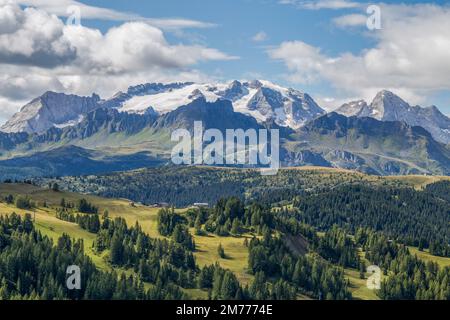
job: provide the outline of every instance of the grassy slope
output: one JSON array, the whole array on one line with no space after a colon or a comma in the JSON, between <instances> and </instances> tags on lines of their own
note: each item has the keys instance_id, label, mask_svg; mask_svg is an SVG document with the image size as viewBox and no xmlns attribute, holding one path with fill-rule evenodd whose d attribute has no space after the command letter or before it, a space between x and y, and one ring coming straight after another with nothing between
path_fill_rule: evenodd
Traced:
<instances>
[{"instance_id":1,"label":"grassy slope","mask_svg":"<svg viewBox=\"0 0 450 320\"><path fill-rule=\"evenodd\" d=\"M349 178L354 180L356 176L357 177L365 181L369 181L373 182L376 181L392 183L396 183L408 185L416 188L417 189L421 189L425 187L430 184L444 180L450 181L450 176L426 175L415 175L393 176L379 176L369 175L362 173L356 171L343 169L322 167L304 166L302 167L298 167L284 168L280 170L290 170L309 171L321 174L325 176L331 174L348 174Z\"/></svg>"},{"instance_id":2,"label":"grassy slope","mask_svg":"<svg viewBox=\"0 0 450 320\"><path fill-rule=\"evenodd\" d=\"M108 269L108 267L104 260L93 252L92 245L95 238L95 235L80 228L78 225L57 219L54 210L46 208L39 208L33 212L36 228L41 231L41 233L51 238L55 242L64 232L74 238L84 240L86 254L91 257L94 263L101 269ZM8 205L4 203L0 203L0 215L7 214L14 212L23 216L26 213L32 213L28 210L21 210L12 205Z\"/></svg>"},{"instance_id":3,"label":"grassy slope","mask_svg":"<svg viewBox=\"0 0 450 320\"><path fill-rule=\"evenodd\" d=\"M197 261L200 266L213 264L218 261L223 268L230 269L237 276L241 283L245 284L249 284L253 277L246 272L248 263L248 250L243 244L245 237L220 237L209 233L207 236L195 236L195 240L197 247L197 251L195 254ZM222 259L218 256L217 249L221 243L226 253L226 259ZM195 230L190 230L193 235Z\"/></svg>"},{"instance_id":4,"label":"grassy slope","mask_svg":"<svg viewBox=\"0 0 450 320\"><path fill-rule=\"evenodd\" d=\"M397 181L413 186L415 189L420 190L426 187L427 185L444 180L450 181L450 177L446 176L429 176L413 175L409 175L407 176L397 176L399 177L392 176L383 177L388 181Z\"/></svg>"},{"instance_id":5,"label":"grassy slope","mask_svg":"<svg viewBox=\"0 0 450 320\"><path fill-rule=\"evenodd\" d=\"M34 211L37 228L44 234L56 240L63 232L74 238L82 238L85 242L86 253L90 256L99 268L109 268L103 258L95 254L91 248L95 235L82 229L78 225L60 220L55 217L55 211L62 198L70 202L75 202L83 197L98 206L101 212L108 210L111 218L119 216L124 217L129 225L133 225L138 221L144 231L154 238L161 238L157 230L157 213L159 209L136 204L132 207L129 200L121 199L107 199L95 196L64 192L57 192L46 190L27 184L0 184L0 198L3 199L7 194L18 195L27 195L38 204L39 208ZM218 262L224 267L233 271L242 283L247 284L252 277L246 273L248 251L243 243L245 238L223 237L212 235L206 236L195 236L195 241L199 249L195 253L198 264L201 266ZM13 205L0 204L0 214L9 214L13 212L24 214L31 211L18 209ZM221 243L227 255L227 259L219 259L217 252L218 243ZM194 292L194 296L202 297L204 293ZM42 207L43 201L47 202L47 208ZM180 208L178 212L184 212Z\"/></svg>"},{"instance_id":6,"label":"grassy slope","mask_svg":"<svg viewBox=\"0 0 450 320\"><path fill-rule=\"evenodd\" d=\"M361 279L359 270L351 269L346 269L344 270L347 277L348 277L349 281L350 290L354 299L363 300L379 300L379 298L374 290L369 289L367 286L367 278L371 275L368 273L365 274L365 279ZM369 267L370 263L365 257L365 253L360 250L359 252L359 256L364 263Z\"/></svg>"},{"instance_id":7,"label":"grassy slope","mask_svg":"<svg viewBox=\"0 0 450 320\"><path fill-rule=\"evenodd\" d=\"M366 274L366 279L360 279L359 271L351 269L345 269L345 274L348 278L350 283L349 286L351 292L354 299L361 300L379 300L378 296L377 296L375 291L368 289L366 284L367 280L368 274Z\"/></svg>"},{"instance_id":8,"label":"grassy slope","mask_svg":"<svg viewBox=\"0 0 450 320\"><path fill-rule=\"evenodd\" d=\"M414 255L417 255L417 257L424 261L431 261L437 263L441 268L450 266L450 258L446 257L439 257L432 255L428 252L428 250L423 251L419 251L418 248L413 247L409 247L410 253Z\"/></svg>"},{"instance_id":9,"label":"grassy slope","mask_svg":"<svg viewBox=\"0 0 450 320\"><path fill-rule=\"evenodd\" d=\"M38 204L38 208L34 212L37 228L44 234L56 240L62 233L66 233L73 238L82 238L85 242L86 253L92 258L97 267L104 269L109 268L103 256L96 255L91 248L95 235L83 230L75 224L59 220L55 216L55 210L62 198L72 202L85 198L100 208L100 213L107 209L112 217L123 216L130 226L137 221L150 236L155 238L161 237L157 231L156 216L159 209L136 204L131 207L131 202L125 199L107 199L90 195L84 195L67 192L57 192L46 190L27 184L0 184L0 200L9 194L16 195L27 195ZM251 282L252 276L247 273L247 266L248 252L243 243L245 237L219 237L214 235L194 236L198 249L195 254L198 264L201 266L218 262L224 267L234 272L240 281L244 284ZM345 269L350 282L350 288L355 298L360 299L377 299L375 292L366 288L366 280L360 279L358 270ZM400 184L406 184L419 189L430 183L449 178L447 177L407 176L405 177L390 177L382 179L394 180ZM420 252L413 247L410 251L422 259L436 261L442 266L450 266L450 259L433 256L426 252ZM15 212L19 214L24 214L28 211L18 209L14 206L0 202L0 215ZM309 168L292 168L288 170L316 170L323 171L324 177L330 173L343 172L348 172L326 168ZM206 292L199 290L186 290L193 298L206 298ZM220 243L224 248L228 259L221 259L217 253L217 248ZM379 178L358 174L364 180L374 180ZM44 200L47 204L47 209L42 206ZM184 212L180 208L178 212Z\"/></svg>"}]
</instances>

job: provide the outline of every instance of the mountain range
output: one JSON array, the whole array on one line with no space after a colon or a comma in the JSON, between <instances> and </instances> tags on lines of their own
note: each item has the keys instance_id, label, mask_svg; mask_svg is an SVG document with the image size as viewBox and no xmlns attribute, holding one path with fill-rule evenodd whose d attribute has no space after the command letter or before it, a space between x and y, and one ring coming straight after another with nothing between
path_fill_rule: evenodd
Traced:
<instances>
[{"instance_id":1,"label":"mountain range","mask_svg":"<svg viewBox=\"0 0 450 320\"><path fill-rule=\"evenodd\" d=\"M48 92L30 102L2 126L0 134L0 178L20 178L36 176L77 175L100 173L166 164L170 163L170 153L174 143L170 141L171 132L178 128L192 129L193 121L203 121L205 129L216 128L223 132L227 129L280 128L281 144L280 155L283 166L315 165L358 170L363 172L382 175L393 174L450 174L450 120L435 107L411 106L399 97L388 91L381 91L370 104L362 100L345 104L332 113L327 113L307 94L294 89L284 88L268 81L256 80L248 82L235 81L223 84L174 83L170 84L151 83L131 87L125 92L120 92L108 99L101 99L97 94L87 97Z\"/></svg>"},{"instance_id":2,"label":"mountain range","mask_svg":"<svg viewBox=\"0 0 450 320\"><path fill-rule=\"evenodd\" d=\"M119 92L109 99L102 100L95 94L90 97L67 96L59 93L48 92L26 105L5 124L1 127L2 131L7 133L16 132L40 133L52 127L62 127L79 123L85 113L101 107L113 108L123 112L138 114L152 114L163 115L195 100L201 97L205 98L208 102L214 102L220 99L232 101L234 111L251 116L261 122L273 120L279 125L294 128L298 128L310 120L325 113L308 94L292 89L285 88L266 81L255 80L250 82L244 82L234 81L230 83L220 84L175 83L169 84L151 83L129 87L127 92Z\"/></svg>"},{"instance_id":3,"label":"mountain range","mask_svg":"<svg viewBox=\"0 0 450 320\"><path fill-rule=\"evenodd\" d=\"M370 105L363 100L355 101L343 105L335 111L346 116L371 117L381 121L402 121L413 126L421 126L431 133L435 140L446 144L450 144L450 119L440 112L436 106L432 106L425 108L418 106L411 106L398 96L391 92L385 90L378 93Z\"/></svg>"}]
</instances>

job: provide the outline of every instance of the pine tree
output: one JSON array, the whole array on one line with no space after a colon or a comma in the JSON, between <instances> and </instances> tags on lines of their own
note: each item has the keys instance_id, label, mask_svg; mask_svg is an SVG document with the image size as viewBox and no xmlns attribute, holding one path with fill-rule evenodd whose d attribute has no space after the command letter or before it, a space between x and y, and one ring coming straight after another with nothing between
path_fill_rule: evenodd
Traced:
<instances>
[{"instance_id":1,"label":"pine tree","mask_svg":"<svg viewBox=\"0 0 450 320\"><path fill-rule=\"evenodd\" d=\"M10 294L8 287L8 284L5 278L3 278L0 285L0 300L7 300L9 298Z\"/></svg>"},{"instance_id":2,"label":"pine tree","mask_svg":"<svg viewBox=\"0 0 450 320\"><path fill-rule=\"evenodd\" d=\"M194 225L195 230L195 234L198 235L202 235L203 233L201 223L200 215L197 215Z\"/></svg>"},{"instance_id":3,"label":"pine tree","mask_svg":"<svg viewBox=\"0 0 450 320\"><path fill-rule=\"evenodd\" d=\"M365 274L366 268L364 263L362 262L360 262L359 267L359 275L360 279L365 279Z\"/></svg>"},{"instance_id":4,"label":"pine tree","mask_svg":"<svg viewBox=\"0 0 450 320\"><path fill-rule=\"evenodd\" d=\"M239 235L240 233L240 222L236 217L233 221L231 230L231 234L235 235Z\"/></svg>"},{"instance_id":5,"label":"pine tree","mask_svg":"<svg viewBox=\"0 0 450 320\"><path fill-rule=\"evenodd\" d=\"M56 182L54 183L53 184L51 189L53 190L51 191L58 192L59 190L59 186Z\"/></svg>"},{"instance_id":6,"label":"pine tree","mask_svg":"<svg viewBox=\"0 0 450 320\"><path fill-rule=\"evenodd\" d=\"M124 247L122 241L117 234L114 234L111 240L111 246L110 259L112 264L115 265L122 265L124 261L123 262L124 256Z\"/></svg>"},{"instance_id":7,"label":"pine tree","mask_svg":"<svg viewBox=\"0 0 450 320\"><path fill-rule=\"evenodd\" d=\"M250 294L254 299L259 300L265 300L269 298L269 294L264 273L262 272L257 272L255 275L254 281L252 283L249 289Z\"/></svg>"},{"instance_id":8,"label":"pine tree","mask_svg":"<svg viewBox=\"0 0 450 320\"><path fill-rule=\"evenodd\" d=\"M227 258L226 257L225 251L221 243L220 243L217 250L218 256L223 259Z\"/></svg>"},{"instance_id":9,"label":"pine tree","mask_svg":"<svg viewBox=\"0 0 450 320\"><path fill-rule=\"evenodd\" d=\"M239 289L239 284L234 274L230 271L225 271L223 278L221 287L220 294L221 299L226 300L234 299L236 296L236 294Z\"/></svg>"},{"instance_id":10,"label":"pine tree","mask_svg":"<svg viewBox=\"0 0 450 320\"><path fill-rule=\"evenodd\" d=\"M14 202L14 196L10 194L7 196L6 196L5 200L7 204L13 204Z\"/></svg>"}]
</instances>

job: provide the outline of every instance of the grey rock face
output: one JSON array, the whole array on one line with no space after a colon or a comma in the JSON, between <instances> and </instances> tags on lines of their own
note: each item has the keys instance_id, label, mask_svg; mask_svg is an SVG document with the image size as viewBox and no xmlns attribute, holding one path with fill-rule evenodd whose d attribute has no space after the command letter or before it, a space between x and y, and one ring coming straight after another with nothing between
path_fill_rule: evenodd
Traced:
<instances>
[{"instance_id":1,"label":"grey rock face","mask_svg":"<svg viewBox=\"0 0 450 320\"><path fill-rule=\"evenodd\" d=\"M257 91L255 95L251 98L247 104L248 110L253 111L257 110L268 120L274 120L277 125L294 128L298 128L307 122L325 113L309 95L293 89L286 89L280 90L262 85ZM245 84L250 88L256 85Z\"/></svg>"},{"instance_id":2,"label":"grey rock face","mask_svg":"<svg viewBox=\"0 0 450 320\"><path fill-rule=\"evenodd\" d=\"M255 80L248 82L241 82L236 80L229 83L210 84L178 83L165 85L157 84L148 84L130 87L126 93L119 93L102 104L130 113L142 113L143 108L152 107L161 114L172 111L203 96L211 103L219 99L232 101L235 111L249 115L261 122L274 121L277 125L294 128L298 128L306 122L326 113L310 96L297 90L282 87L264 80ZM136 97L146 97L149 99L136 99ZM163 100L161 94L165 95Z\"/></svg>"},{"instance_id":3,"label":"grey rock face","mask_svg":"<svg viewBox=\"0 0 450 320\"><path fill-rule=\"evenodd\" d=\"M62 93L46 92L46 93L27 104L6 123L2 126L1 131L9 133L23 132L30 133L38 133L43 132L54 126L60 126L62 127L75 124L81 121L83 114L87 113L99 107L100 97L94 94L90 97L82 97L74 95L67 95Z\"/></svg>"},{"instance_id":4,"label":"grey rock face","mask_svg":"<svg viewBox=\"0 0 450 320\"><path fill-rule=\"evenodd\" d=\"M324 159L322 155L309 150L303 150L296 152L286 152L283 156L283 166L302 166L309 165L313 166L332 167L331 163Z\"/></svg>"},{"instance_id":5,"label":"grey rock face","mask_svg":"<svg viewBox=\"0 0 450 320\"><path fill-rule=\"evenodd\" d=\"M346 103L337 109L336 112L346 116L348 117L353 116L360 116L363 110L364 110L368 107L367 103L363 100L356 100L358 101L354 101L347 103Z\"/></svg>"},{"instance_id":6,"label":"grey rock face","mask_svg":"<svg viewBox=\"0 0 450 320\"><path fill-rule=\"evenodd\" d=\"M224 99L232 101L232 102L237 100L240 98L249 94L249 90L240 82L235 80L231 84L227 89L221 92L219 92L219 95L223 97Z\"/></svg>"},{"instance_id":7,"label":"grey rock face","mask_svg":"<svg viewBox=\"0 0 450 320\"><path fill-rule=\"evenodd\" d=\"M434 139L445 144L450 144L450 119L439 111L435 106L425 108L418 106L411 106L398 96L391 92L385 90L378 93L370 105L363 101L352 102L345 104L335 111L346 116L369 117L382 121L401 121L413 126L420 126L430 132Z\"/></svg>"}]
</instances>

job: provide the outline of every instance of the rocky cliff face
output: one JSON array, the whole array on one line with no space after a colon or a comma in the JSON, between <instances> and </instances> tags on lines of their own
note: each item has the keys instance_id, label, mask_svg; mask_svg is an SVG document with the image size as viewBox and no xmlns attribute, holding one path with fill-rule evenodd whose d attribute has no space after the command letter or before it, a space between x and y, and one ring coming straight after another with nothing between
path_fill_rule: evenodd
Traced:
<instances>
[{"instance_id":1,"label":"rocky cliff face","mask_svg":"<svg viewBox=\"0 0 450 320\"><path fill-rule=\"evenodd\" d=\"M201 97L205 98L209 102L214 102L218 100L227 100L232 102L234 111L248 115L260 122L274 121L277 125L294 128L298 128L308 121L326 113L308 94L292 89L279 86L268 81L260 80L241 82L236 80L229 83L208 83L204 84L190 83L176 83L167 85L147 84L131 88L125 93L118 93L111 99L104 102L105 105L117 108L121 111L131 113L145 113L150 107L160 114L166 114Z\"/></svg>"},{"instance_id":2,"label":"rocky cliff face","mask_svg":"<svg viewBox=\"0 0 450 320\"><path fill-rule=\"evenodd\" d=\"M171 161L167 158L173 145L170 140L170 134L174 129L183 128L192 132L194 121L202 121L204 129L215 128L223 132L227 129L260 129L264 126L251 117L234 111L231 102L227 100L208 102L204 97L200 97L189 104L163 115L157 116L153 115L122 113L113 108L99 108L87 113L81 122L71 127L59 128L53 127L41 134L13 133L0 133L0 154L6 171L16 167L14 160L19 158L22 164L30 167L27 172L33 172L32 168L38 168L47 156L61 167L57 173L64 172L64 161L59 161L56 156L61 153L46 153L57 148L74 146L92 149L87 158L94 160L100 158L108 169L108 162L103 162L107 154L120 154L121 158L120 165L125 164L122 157L142 153L158 155L157 162ZM434 140L429 132L422 128L397 121L381 121L368 117L347 117L332 112L311 121L297 131L278 127L274 122L270 123L270 128L280 128L280 156L283 166L315 165L351 169L376 174L450 174L450 148ZM143 159L137 157L133 167L145 166L146 155ZM62 149L64 157L73 153L71 149ZM16 150L21 157L13 156ZM68 160L67 167L73 164ZM96 166L96 170L103 169Z\"/></svg>"},{"instance_id":3,"label":"rocky cliff face","mask_svg":"<svg viewBox=\"0 0 450 320\"><path fill-rule=\"evenodd\" d=\"M413 126L421 126L431 133L434 139L445 144L450 144L450 119L443 114L434 106L425 108L418 106L411 106L398 96L391 92L385 90L378 93L370 105L363 101L351 102L343 105L335 111L346 116L369 117L382 121L401 121Z\"/></svg>"},{"instance_id":4,"label":"rocky cliff face","mask_svg":"<svg viewBox=\"0 0 450 320\"><path fill-rule=\"evenodd\" d=\"M9 133L21 132L32 133L38 133L43 132L52 127L63 127L73 125L79 122L83 119L83 115L99 107L100 97L94 94L90 97L82 97L74 95L67 95L62 93L46 92L46 93L27 104L6 123L1 127L1 131Z\"/></svg>"}]
</instances>

